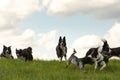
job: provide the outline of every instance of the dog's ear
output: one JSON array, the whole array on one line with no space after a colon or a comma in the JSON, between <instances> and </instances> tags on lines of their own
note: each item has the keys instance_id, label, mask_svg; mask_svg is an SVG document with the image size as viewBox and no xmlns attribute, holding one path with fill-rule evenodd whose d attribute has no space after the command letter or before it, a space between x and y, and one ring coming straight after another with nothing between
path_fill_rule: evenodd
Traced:
<instances>
[{"instance_id":1,"label":"dog's ear","mask_svg":"<svg viewBox=\"0 0 120 80\"><path fill-rule=\"evenodd\" d=\"M73 53L77 53L75 49L73 49Z\"/></svg>"},{"instance_id":2,"label":"dog's ear","mask_svg":"<svg viewBox=\"0 0 120 80\"><path fill-rule=\"evenodd\" d=\"M10 49L11 49L11 46L7 47Z\"/></svg>"},{"instance_id":3,"label":"dog's ear","mask_svg":"<svg viewBox=\"0 0 120 80\"><path fill-rule=\"evenodd\" d=\"M63 40L65 47L66 45L66 37L64 35Z\"/></svg>"},{"instance_id":4,"label":"dog's ear","mask_svg":"<svg viewBox=\"0 0 120 80\"><path fill-rule=\"evenodd\" d=\"M26 49L31 50L32 50L32 47L29 47Z\"/></svg>"},{"instance_id":5,"label":"dog's ear","mask_svg":"<svg viewBox=\"0 0 120 80\"><path fill-rule=\"evenodd\" d=\"M93 49L91 52L91 55L93 55L95 51Z\"/></svg>"},{"instance_id":6,"label":"dog's ear","mask_svg":"<svg viewBox=\"0 0 120 80\"><path fill-rule=\"evenodd\" d=\"M3 45L4 48L7 48L5 47L7 46Z\"/></svg>"},{"instance_id":7,"label":"dog's ear","mask_svg":"<svg viewBox=\"0 0 120 80\"><path fill-rule=\"evenodd\" d=\"M101 39L104 43L108 41L107 40L103 38L104 39Z\"/></svg>"},{"instance_id":8,"label":"dog's ear","mask_svg":"<svg viewBox=\"0 0 120 80\"><path fill-rule=\"evenodd\" d=\"M19 51L17 49L16 47L16 51Z\"/></svg>"},{"instance_id":9,"label":"dog's ear","mask_svg":"<svg viewBox=\"0 0 120 80\"><path fill-rule=\"evenodd\" d=\"M62 40L62 37L60 35L59 40L59 44Z\"/></svg>"}]
</instances>

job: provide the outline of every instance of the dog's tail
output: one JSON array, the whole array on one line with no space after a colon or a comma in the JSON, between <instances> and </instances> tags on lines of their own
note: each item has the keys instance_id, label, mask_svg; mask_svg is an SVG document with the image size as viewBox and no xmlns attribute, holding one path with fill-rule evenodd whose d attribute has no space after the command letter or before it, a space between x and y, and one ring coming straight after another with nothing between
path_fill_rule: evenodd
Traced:
<instances>
[{"instance_id":1,"label":"dog's tail","mask_svg":"<svg viewBox=\"0 0 120 80\"><path fill-rule=\"evenodd\" d=\"M73 49L73 56L76 52L77 53L75 49Z\"/></svg>"}]
</instances>

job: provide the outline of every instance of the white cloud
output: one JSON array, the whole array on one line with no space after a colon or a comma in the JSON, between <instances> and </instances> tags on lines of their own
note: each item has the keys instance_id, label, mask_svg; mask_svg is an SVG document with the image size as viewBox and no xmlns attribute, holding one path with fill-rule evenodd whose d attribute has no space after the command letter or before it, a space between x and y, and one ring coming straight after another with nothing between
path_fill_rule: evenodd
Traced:
<instances>
[{"instance_id":1,"label":"white cloud","mask_svg":"<svg viewBox=\"0 0 120 80\"><path fill-rule=\"evenodd\" d=\"M43 46L47 48L49 50L53 50L55 48L56 44L55 42L56 38L55 39L57 32L58 31L54 30L49 32L48 32L45 34L39 34L38 39L39 39L36 44L39 46L42 46L43 48Z\"/></svg>"},{"instance_id":2,"label":"white cloud","mask_svg":"<svg viewBox=\"0 0 120 80\"><path fill-rule=\"evenodd\" d=\"M103 45L103 41L102 43L101 38L95 35L86 35L82 37L81 37L74 41L71 47L76 49L77 52L79 52L75 55L79 57L84 57L85 55L88 50L88 49L93 48L95 48Z\"/></svg>"},{"instance_id":3,"label":"white cloud","mask_svg":"<svg viewBox=\"0 0 120 80\"><path fill-rule=\"evenodd\" d=\"M74 41L73 47L80 48L84 48L97 47L99 45L100 47L101 43L101 38L95 35L87 35L82 37L81 37L78 39Z\"/></svg>"},{"instance_id":4,"label":"white cloud","mask_svg":"<svg viewBox=\"0 0 120 80\"><path fill-rule=\"evenodd\" d=\"M9 27L16 25L20 20L25 18L34 13L35 12L40 10L39 0L1 0L0 3L0 27L6 27L11 26Z\"/></svg>"},{"instance_id":5,"label":"white cloud","mask_svg":"<svg viewBox=\"0 0 120 80\"><path fill-rule=\"evenodd\" d=\"M18 35L17 35L11 39L11 41L12 39L11 44L17 47L20 46L18 47L23 47L23 48L28 46L32 46L34 43L34 39L36 36L35 32L30 29L28 29L22 33Z\"/></svg>"},{"instance_id":6,"label":"white cloud","mask_svg":"<svg viewBox=\"0 0 120 80\"><path fill-rule=\"evenodd\" d=\"M51 2L53 0L42 0L41 3L40 7L41 9L42 10L47 8Z\"/></svg>"},{"instance_id":7,"label":"white cloud","mask_svg":"<svg viewBox=\"0 0 120 80\"><path fill-rule=\"evenodd\" d=\"M44 4L45 7L47 7L47 13L52 15L55 14L61 16L66 16L74 14L83 13L87 13L91 14L92 12L92 15L96 15L96 17L101 18L107 19L110 18L116 18L120 17L119 13L120 11L119 6L120 8L120 1L118 0L44 0L46 1L42 0Z\"/></svg>"},{"instance_id":8,"label":"white cloud","mask_svg":"<svg viewBox=\"0 0 120 80\"><path fill-rule=\"evenodd\" d=\"M119 37L120 31L120 23L118 22L116 23L112 26L112 27L104 37L107 39L110 46L111 47L120 47L120 35Z\"/></svg>"}]
</instances>

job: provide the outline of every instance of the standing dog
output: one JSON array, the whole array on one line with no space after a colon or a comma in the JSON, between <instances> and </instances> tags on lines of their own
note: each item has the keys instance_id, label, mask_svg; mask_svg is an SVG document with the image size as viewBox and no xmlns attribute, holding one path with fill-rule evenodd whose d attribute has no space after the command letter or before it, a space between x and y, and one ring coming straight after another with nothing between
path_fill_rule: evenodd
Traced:
<instances>
[{"instance_id":1,"label":"standing dog","mask_svg":"<svg viewBox=\"0 0 120 80\"><path fill-rule=\"evenodd\" d=\"M66 39L64 35L63 40L61 36L60 36L58 44L56 48L57 57L60 59L61 62L64 55L65 59L66 60L67 60L66 56L67 52Z\"/></svg>"},{"instance_id":2,"label":"standing dog","mask_svg":"<svg viewBox=\"0 0 120 80\"><path fill-rule=\"evenodd\" d=\"M92 59L89 57L79 58L74 55L76 52L75 48L73 52L73 53L69 58L67 62L67 64L66 69L71 63L79 67L81 69L79 70L85 71L84 68L85 64L93 64L94 63Z\"/></svg>"}]
</instances>

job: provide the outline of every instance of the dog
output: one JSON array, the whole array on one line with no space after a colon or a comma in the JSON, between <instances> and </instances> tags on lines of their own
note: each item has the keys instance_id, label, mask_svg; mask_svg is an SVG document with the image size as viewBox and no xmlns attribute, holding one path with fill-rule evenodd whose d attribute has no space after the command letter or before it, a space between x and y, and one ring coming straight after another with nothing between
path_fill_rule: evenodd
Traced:
<instances>
[{"instance_id":1,"label":"dog","mask_svg":"<svg viewBox=\"0 0 120 80\"><path fill-rule=\"evenodd\" d=\"M20 50L16 49L16 52L17 58L23 60L28 61L32 61L33 59L32 52L32 48L30 47L27 48L22 50L23 49L18 49Z\"/></svg>"},{"instance_id":2,"label":"dog","mask_svg":"<svg viewBox=\"0 0 120 80\"><path fill-rule=\"evenodd\" d=\"M3 45L3 51L0 56L1 57L12 59L14 59L14 57L12 55L11 46L7 47L8 46Z\"/></svg>"},{"instance_id":3,"label":"dog","mask_svg":"<svg viewBox=\"0 0 120 80\"><path fill-rule=\"evenodd\" d=\"M86 54L86 56L91 55L89 54L93 54L93 52L94 52L95 56L98 54L95 54L96 53L98 52L98 48L99 48L99 50L102 55L110 57L111 56L110 52L111 54L111 50L107 42L107 40L103 39L102 38L103 45L98 47L96 48L90 48Z\"/></svg>"},{"instance_id":4,"label":"dog","mask_svg":"<svg viewBox=\"0 0 120 80\"><path fill-rule=\"evenodd\" d=\"M103 52L101 48L100 47L96 48L92 48L88 50L85 57L90 57L94 60L95 64L95 66L94 70L95 72L98 66L100 67L100 71L104 69L105 68L107 63L108 63L110 57L106 55L103 55L102 51Z\"/></svg>"},{"instance_id":5,"label":"dog","mask_svg":"<svg viewBox=\"0 0 120 80\"><path fill-rule=\"evenodd\" d=\"M111 53L111 57L114 56L115 56L120 58L120 47L115 47L117 48L111 48L110 47L111 51L110 55Z\"/></svg>"},{"instance_id":6,"label":"dog","mask_svg":"<svg viewBox=\"0 0 120 80\"><path fill-rule=\"evenodd\" d=\"M67 60L67 55L66 57L67 51L66 40L65 35L62 40L62 37L60 35L58 44L56 48L57 57L60 59L61 62L64 55L65 60Z\"/></svg>"},{"instance_id":7,"label":"dog","mask_svg":"<svg viewBox=\"0 0 120 80\"><path fill-rule=\"evenodd\" d=\"M103 41L105 45L104 46L105 48L103 49L109 48L110 49L109 52L103 52L106 53L108 56L108 53L110 57L111 57L115 56L120 58L120 47L110 48L107 42L107 40L105 40Z\"/></svg>"},{"instance_id":8,"label":"dog","mask_svg":"<svg viewBox=\"0 0 120 80\"><path fill-rule=\"evenodd\" d=\"M82 70L84 73L85 71L84 66L87 64L92 64L90 65L94 64L94 63L93 59L89 57L79 58L75 56L76 50L74 48L73 52L67 61L66 69L71 63L79 67L81 71Z\"/></svg>"},{"instance_id":9,"label":"dog","mask_svg":"<svg viewBox=\"0 0 120 80\"><path fill-rule=\"evenodd\" d=\"M98 66L99 66L101 71L102 70L106 67L107 62L108 63L110 57L111 59L111 52L112 50L110 48L108 42L107 44L107 40L103 39L102 38L103 46L100 46L96 48L91 48L87 51L86 56L86 57L90 56L89 57L93 58L93 59L95 62L95 71Z\"/></svg>"},{"instance_id":10,"label":"dog","mask_svg":"<svg viewBox=\"0 0 120 80\"><path fill-rule=\"evenodd\" d=\"M110 48L108 43L106 39L102 39L103 43L102 49L101 50L102 52L101 53L105 56L111 57L111 52L112 50Z\"/></svg>"}]
</instances>

